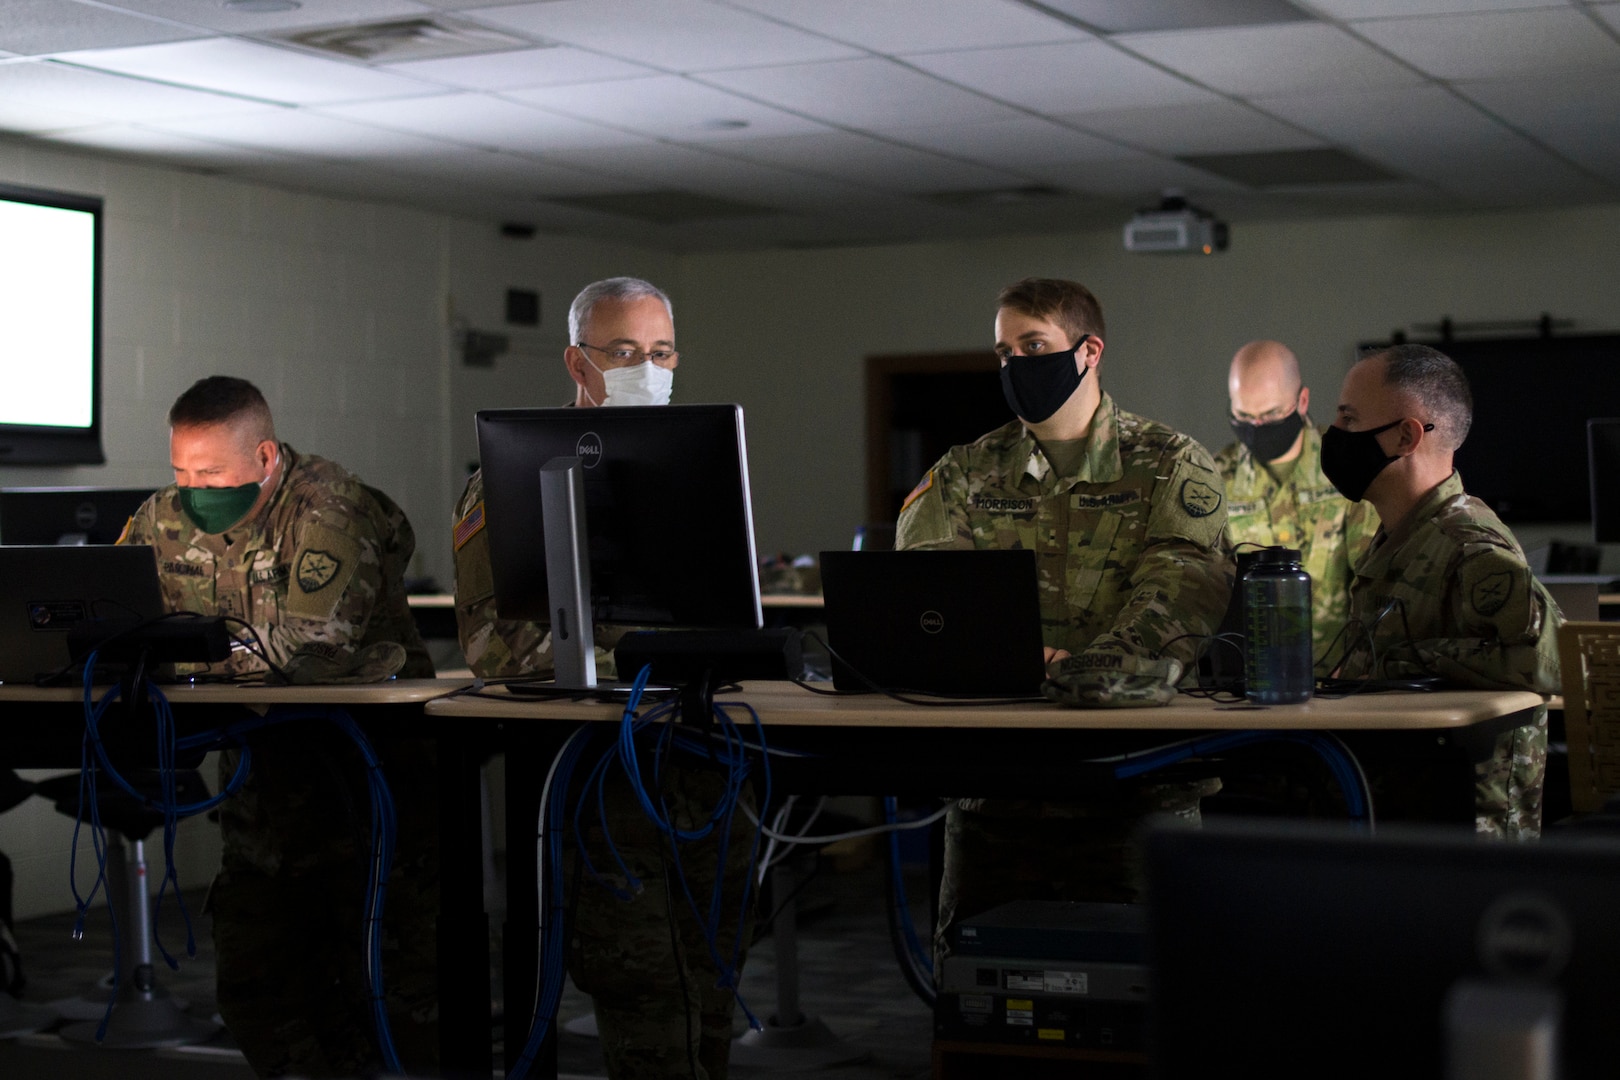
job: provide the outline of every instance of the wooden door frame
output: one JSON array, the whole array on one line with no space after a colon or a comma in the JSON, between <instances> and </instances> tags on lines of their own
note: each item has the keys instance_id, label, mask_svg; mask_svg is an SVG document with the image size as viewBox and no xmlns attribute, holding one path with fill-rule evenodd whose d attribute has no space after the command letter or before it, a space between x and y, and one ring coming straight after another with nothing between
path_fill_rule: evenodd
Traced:
<instances>
[{"instance_id":1,"label":"wooden door frame","mask_svg":"<svg viewBox=\"0 0 1620 1080\"><path fill-rule=\"evenodd\" d=\"M891 513L888 503L892 432L893 378L898 375L925 374L957 374L994 370L998 360L990 349L971 352L875 355L865 358L866 431L867 447L866 511L865 525L888 521Z\"/></svg>"}]
</instances>

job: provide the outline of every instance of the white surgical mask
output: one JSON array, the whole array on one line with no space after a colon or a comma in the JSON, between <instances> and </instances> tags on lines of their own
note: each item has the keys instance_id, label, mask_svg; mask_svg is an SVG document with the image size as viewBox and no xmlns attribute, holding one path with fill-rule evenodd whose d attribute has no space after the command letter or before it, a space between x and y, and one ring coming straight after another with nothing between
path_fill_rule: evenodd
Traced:
<instances>
[{"instance_id":1,"label":"white surgical mask","mask_svg":"<svg viewBox=\"0 0 1620 1080\"><path fill-rule=\"evenodd\" d=\"M635 366L607 369L598 368L587 356L587 361L603 378L605 390L604 400L598 404L605 406L666 405L670 402L673 383L673 371L649 360Z\"/></svg>"}]
</instances>

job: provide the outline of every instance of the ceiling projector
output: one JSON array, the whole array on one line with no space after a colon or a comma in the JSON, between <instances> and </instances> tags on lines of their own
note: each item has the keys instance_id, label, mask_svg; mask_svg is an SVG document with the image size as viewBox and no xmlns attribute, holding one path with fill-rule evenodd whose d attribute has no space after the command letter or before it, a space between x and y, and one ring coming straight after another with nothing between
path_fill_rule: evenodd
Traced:
<instances>
[{"instance_id":1,"label":"ceiling projector","mask_svg":"<svg viewBox=\"0 0 1620 1080\"><path fill-rule=\"evenodd\" d=\"M1181 195L1167 193L1158 208L1140 210L1124 227L1124 246L1127 251L1139 253L1195 253L1207 255L1228 249L1229 227L1209 212L1193 206Z\"/></svg>"}]
</instances>

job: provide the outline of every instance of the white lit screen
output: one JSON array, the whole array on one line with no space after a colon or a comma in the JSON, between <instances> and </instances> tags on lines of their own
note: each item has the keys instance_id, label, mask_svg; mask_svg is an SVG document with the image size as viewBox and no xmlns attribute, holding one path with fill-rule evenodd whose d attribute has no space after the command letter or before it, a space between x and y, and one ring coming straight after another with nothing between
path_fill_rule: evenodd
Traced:
<instances>
[{"instance_id":1,"label":"white lit screen","mask_svg":"<svg viewBox=\"0 0 1620 1080\"><path fill-rule=\"evenodd\" d=\"M0 388L0 424L89 429L92 425L94 320L95 220L91 212L0 199Z\"/></svg>"}]
</instances>

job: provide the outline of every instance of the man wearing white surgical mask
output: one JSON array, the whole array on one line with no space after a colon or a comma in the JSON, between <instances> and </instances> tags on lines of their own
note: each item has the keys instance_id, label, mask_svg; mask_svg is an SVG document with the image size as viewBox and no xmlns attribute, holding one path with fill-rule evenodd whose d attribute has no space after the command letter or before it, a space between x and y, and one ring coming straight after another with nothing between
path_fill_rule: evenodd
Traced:
<instances>
[{"instance_id":1,"label":"man wearing white surgical mask","mask_svg":"<svg viewBox=\"0 0 1620 1080\"><path fill-rule=\"evenodd\" d=\"M614 278L588 285L574 300L569 313L570 346L564 352L565 365L577 386L575 406L668 405L679 355L675 349L672 307L666 295L645 281L632 278Z\"/></svg>"},{"instance_id":2,"label":"man wearing white surgical mask","mask_svg":"<svg viewBox=\"0 0 1620 1080\"><path fill-rule=\"evenodd\" d=\"M642 883L630 899L617 899L593 880L578 880L578 851L565 854L565 888L570 896L568 967L576 985L592 998L609 1080L667 1077L725 1080L735 999L723 986L703 929L682 898L681 880L698 897L714 894L721 836L683 847L679 874L667 876L669 853L665 839L647 820L627 783L615 774L608 777L597 806L606 825L586 824L582 830L586 853L595 867L628 866ZM592 283L571 304L565 365L576 385L576 407L668 405L677 361L671 304L665 294L644 280L620 277ZM494 601L481 473L473 473L453 517L457 630L468 665L479 677L545 676L553 670L549 628L544 624L498 618ZM679 820L702 822L724 792L724 773L674 762L663 770L661 793L669 814ZM755 830L739 821L725 839L722 910L741 910ZM626 627L595 627L599 674L611 677L611 650ZM718 954L735 958L739 975L748 936L739 944L720 934ZM578 787L570 789L569 806L577 799ZM576 836L570 828L565 843L572 847Z\"/></svg>"}]
</instances>

